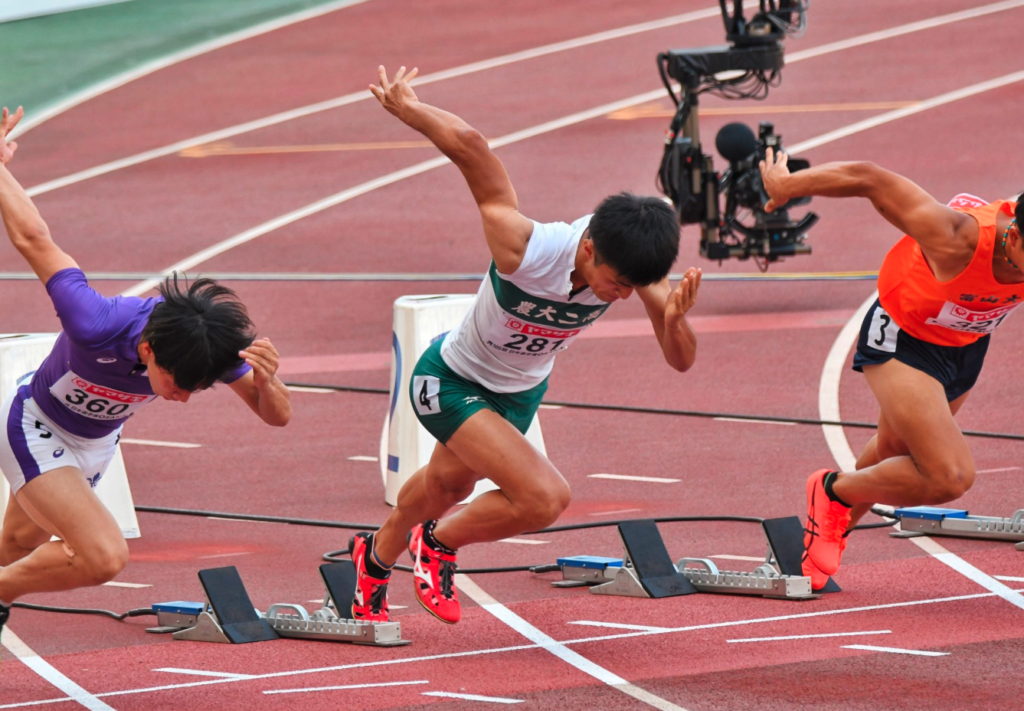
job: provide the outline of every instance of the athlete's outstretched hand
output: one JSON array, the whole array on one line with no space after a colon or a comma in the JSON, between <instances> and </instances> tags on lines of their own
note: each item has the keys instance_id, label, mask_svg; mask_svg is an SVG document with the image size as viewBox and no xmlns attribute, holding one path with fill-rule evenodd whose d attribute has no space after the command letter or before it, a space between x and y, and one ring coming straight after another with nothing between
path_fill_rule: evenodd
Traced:
<instances>
[{"instance_id":1,"label":"athlete's outstretched hand","mask_svg":"<svg viewBox=\"0 0 1024 711\"><path fill-rule=\"evenodd\" d=\"M690 267L687 271L677 288L671 292L667 299L665 315L666 325L678 323L695 304L698 290L700 285L702 269Z\"/></svg>"},{"instance_id":2,"label":"athlete's outstretched hand","mask_svg":"<svg viewBox=\"0 0 1024 711\"><path fill-rule=\"evenodd\" d=\"M764 187L770 198L765 207L766 212L770 212L789 201L793 196L787 195L784 190L785 178L791 174L788 168L788 155L782 151L775 157L773 149L769 147L766 151L766 159L759 162L760 171L763 179Z\"/></svg>"},{"instance_id":3,"label":"athlete's outstretched hand","mask_svg":"<svg viewBox=\"0 0 1024 711\"><path fill-rule=\"evenodd\" d=\"M253 342L247 349L238 354L253 368L254 383L257 388L261 389L273 381L279 366L279 354L268 338L262 338Z\"/></svg>"},{"instance_id":4,"label":"athlete's outstretched hand","mask_svg":"<svg viewBox=\"0 0 1024 711\"><path fill-rule=\"evenodd\" d=\"M10 114L8 108L4 106L0 120L0 164L6 165L12 160L17 149L17 143L12 141L8 143L6 138L13 130L24 115L23 107L19 107L13 114Z\"/></svg>"},{"instance_id":5,"label":"athlete's outstretched hand","mask_svg":"<svg viewBox=\"0 0 1024 711\"><path fill-rule=\"evenodd\" d=\"M418 73L418 68L413 68L407 75L405 65L400 68L389 83L385 69L383 65L378 66L379 86L371 84L369 88L371 92L381 103L388 112L402 119L402 112L404 107L418 100L409 83Z\"/></svg>"}]
</instances>

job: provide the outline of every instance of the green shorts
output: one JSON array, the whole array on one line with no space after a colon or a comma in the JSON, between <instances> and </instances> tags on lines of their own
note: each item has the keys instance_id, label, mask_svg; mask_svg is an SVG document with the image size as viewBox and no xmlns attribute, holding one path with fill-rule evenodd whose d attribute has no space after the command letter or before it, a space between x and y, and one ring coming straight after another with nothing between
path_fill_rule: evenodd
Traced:
<instances>
[{"instance_id":1,"label":"green shorts","mask_svg":"<svg viewBox=\"0 0 1024 711\"><path fill-rule=\"evenodd\" d=\"M446 444L448 440L465 421L479 410L490 409L509 422L525 435L540 405L547 388L547 379L530 389L513 393L496 393L455 373L442 359L440 352L443 339L439 339L424 352L415 366L410 383L410 397L419 421L440 443Z\"/></svg>"}]
</instances>

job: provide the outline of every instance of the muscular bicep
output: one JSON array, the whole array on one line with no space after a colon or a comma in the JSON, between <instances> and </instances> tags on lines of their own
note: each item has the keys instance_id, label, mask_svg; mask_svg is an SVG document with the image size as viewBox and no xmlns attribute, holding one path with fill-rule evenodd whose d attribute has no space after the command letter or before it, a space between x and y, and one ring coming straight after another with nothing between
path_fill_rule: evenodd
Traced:
<instances>
[{"instance_id":1,"label":"muscular bicep","mask_svg":"<svg viewBox=\"0 0 1024 711\"><path fill-rule=\"evenodd\" d=\"M671 285L667 277L660 282L644 287L638 287L635 291L643 303L659 343L663 340L665 324L665 315L667 300L672 291Z\"/></svg>"},{"instance_id":2,"label":"muscular bicep","mask_svg":"<svg viewBox=\"0 0 1024 711\"><path fill-rule=\"evenodd\" d=\"M528 242L534 230L534 222L520 213L517 208L500 205L480 206L485 238L497 270L504 274L512 274L518 269L524 258Z\"/></svg>"},{"instance_id":3,"label":"muscular bicep","mask_svg":"<svg viewBox=\"0 0 1024 711\"><path fill-rule=\"evenodd\" d=\"M940 258L944 255L957 254L969 247L961 241L961 230L966 216L940 203L912 180L873 165L872 187L868 196L878 213L901 231L916 240L925 252Z\"/></svg>"},{"instance_id":4,"label":"muscular bicep","mask_svg":"<svg viewBox=\"0 0 1024 711\"><path fill-rule=\"evenodd\" d=\"M259 409L259 394L255 384L253 372L251 370L227 385L258 415L260 414Z\"/></svg>"}]
</instances>

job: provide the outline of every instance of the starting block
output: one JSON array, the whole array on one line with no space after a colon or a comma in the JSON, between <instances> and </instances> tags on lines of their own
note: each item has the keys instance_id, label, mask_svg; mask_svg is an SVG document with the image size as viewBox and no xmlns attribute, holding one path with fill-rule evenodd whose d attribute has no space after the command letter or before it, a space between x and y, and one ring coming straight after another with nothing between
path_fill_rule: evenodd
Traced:
<instances>
[{"instance_id":1,"label":"starting block","mask_svg":"<svg viewBox=\"0 0 1024 711\"><path fill-rule=\"evenodd\" d=\"M698 592L754 595L781 599L802 600L819 598L822 593L839 591L839 587L830 579L824 588L812 591L810 578L802 574L800 563L803 551L803 526L797 517L764 520L763 527L768 543L765 562L753 571L722 571L711 559L684 557L673 564L654 520L628 521L618 525L625 548L624 559L583 556L557 559L563 574L563 580L552 583L557 587L591 586L589 591L594 594L657 598L692 594Z\"/></svg>"},{"instance_id":2,"label":"starting block","mask_svg":"<svg viewBox=\"0 0 1024 711\"><path fill-rule=\"evenodd\" d=\"M1012 516L1007 518L969 515L968 510L921 506L895 509L892 514L899 520L901 530L890 533L892 537L906 538L927 535L973 538L995 540L1015 541L1017 550L1024 550L1024 509L1017 510Z\"/></svg>"},{"instance_id":3,"label":"starting block","mask_svg":"<svg viewBox=\"0 0 1024 711\"><path fill-rule=\"evenodd\" d=\"M235 567L201 570L198 574L206 595L205 603L183 602L158 603L152 607L157 613L159 626L146 630L155 633L172 632L175 639L236 644L270 640L282 637L342 642L374 646L398 646L410 644L409 640L402 640L400 622L374 623L351 619L350 612L356 577L354 566L350 561L321 565L320 572L327 589L322 609L310 613L301 605L285 603L273 604L264 614L255 609Z\"/></svg>"}]
</instances>

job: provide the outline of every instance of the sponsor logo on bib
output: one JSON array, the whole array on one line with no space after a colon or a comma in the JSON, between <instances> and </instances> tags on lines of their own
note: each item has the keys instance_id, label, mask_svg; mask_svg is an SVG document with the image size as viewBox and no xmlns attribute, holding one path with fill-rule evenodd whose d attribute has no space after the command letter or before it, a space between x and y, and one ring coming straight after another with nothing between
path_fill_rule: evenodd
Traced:
<instances>
[{"instance_id":1,"label":"sponsor logo on bib","mask_svg":"<svg viewBox=\"0 0 1024 711\"><path fill-rule=\"evenodd\" d=\"M927 323L963 332L981 334L991 334L1011 312L1018 307L1019 303L1010 304L986 311L976 311L968 309L956 303L947 301L936 317L927 319Z\"/></svg>"}]
</instances>

